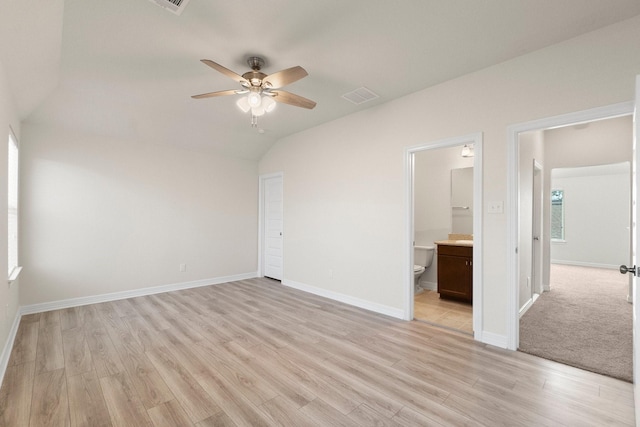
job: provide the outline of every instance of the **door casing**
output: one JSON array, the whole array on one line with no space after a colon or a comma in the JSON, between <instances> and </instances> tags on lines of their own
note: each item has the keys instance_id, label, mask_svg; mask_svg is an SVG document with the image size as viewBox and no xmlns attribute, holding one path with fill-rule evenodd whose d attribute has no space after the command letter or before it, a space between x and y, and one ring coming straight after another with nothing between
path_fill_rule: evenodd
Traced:
<instances>
[{"instance_id":1,"label":"door casing","mask_svg":"<svg viewBox=\"0 0 640 427\"><path fill-rule=\"evenodd\" d=\"M518 177L519 169L518 165L519 153L519 133L549 129L634 114L635 102L625 102L617 104L541 119L509 126L507 130L508 169L507 184L507 215L508 233L507 256L508 299L507 316L507 349L517 350L519 342L519 292L518 279L519 275L518 266L518 243L519 227L518 212L519 204L518 200L519 194Z\"/></svg>"},{"instance_id":2,"label":"door casing","mask_svg":"<svg viewBox=\"0 0 640 427\"><path fill-rule=\"evenodd\" d=\"M414 232L414 154L426 150L459 146L466 144L474 144L474 215L473 220L474 238L473 257L474 261L473 276L473 321L474 339L485 342L482 337L483 286L482 279L482 247L483 235L482 228L483 202L482 191L483 163L482 159L483 147L483 133L474 133L467 135L434 141L407 148L404 153L405 171L405 210L406 216L404 245L405 249L404 258L404 320L413 320L414 312L414 278L413 274L414 256L413 250Z\"/></svg>"}]
</instances>

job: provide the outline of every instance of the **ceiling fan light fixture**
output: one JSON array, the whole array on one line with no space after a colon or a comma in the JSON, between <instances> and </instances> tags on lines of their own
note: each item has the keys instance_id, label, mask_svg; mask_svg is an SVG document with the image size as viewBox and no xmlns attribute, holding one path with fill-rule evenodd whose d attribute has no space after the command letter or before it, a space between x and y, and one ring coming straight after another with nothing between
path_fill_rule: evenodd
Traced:
<instances>
[{"instance_id":1,"label":"ceiling fan light fixture","mask_svg":"<svg viewBox=\"0 0 640 427\"><path fill-rule=\"evenodd\" d=\"M280 88L306 77L308 73L301 66L295 66L267 75L260 71L265 61L259 57L249 57L248 63L252 70L240 75L213 61L203 58L201 62L242 85L240 90L226 90L212 92L191 96L195 99L199 99L231 95L245 95L236 101L236 105L245 113L251 112L251 127L257 127L257 118L274 110L277 103L283 103L312 110L316 106L315 102L298 95L281 90Z\"/></svg>"}]
</instances>

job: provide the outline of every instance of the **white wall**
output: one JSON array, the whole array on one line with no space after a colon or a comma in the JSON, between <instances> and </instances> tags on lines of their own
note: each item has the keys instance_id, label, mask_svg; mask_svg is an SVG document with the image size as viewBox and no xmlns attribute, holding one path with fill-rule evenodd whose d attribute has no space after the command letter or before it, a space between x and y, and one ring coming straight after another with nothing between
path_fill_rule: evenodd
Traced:
<instances>
[{"instance_id":1,"label":"white wall","mask_svg":"<svg viewBox=\"0 0 640 427\"><path fill-rule=\"evenodd\" d=\"M621 264L627 264L630 260L630 196L631 192L630 163L626 162L621 164L563 169L553 169L551 189L562 189L564 193L563 201L565 217L564 242L551 241L551 263L557 263L608 268L616 268Z\"/></svg>"},{"instance_id":2,"label":"white wall","mask_svg":"<svg viewBox=\"0 0 640 427\"><path fill-rule=\"evenodd\" d=\"M25 124L23 128L22 149L22 225L21 254L23 266L21 305L27 305L242 274L257 272L257 162L221 157L213 154L168 148L138 141L110 139ZM180 263L186 263L187 272L179 272Z\"/></svg>"},{"instance_id":3,"label":"white wall","mask_svg":"<svg viewBox=\"0 0 640 427\"><path fill-rule=\"evenodd\" d=\"M446 240L451 232L452 216L451 207L451 170L456 168L473 167L474 157L465 158L461 157L461 147L451 147L426 150L415 154L414 165L414 191L415 195L414 204L414 224L416 245L427 246L433 246L435 240ZM421 276L420 280L424 287L434 289L437 282L437 254L435 254L432 266Z\"/></svg>"},{"instance_id":4,"label":"white wall","mask_svg":"<svg viewBox=\"0 0 640 427\"><path fill-rule=\"evenodd\" d=\"M312 286L402 310L407 265L404 235L406 213L403 153L407 146L483 131L484 151L484 201L506 201L507 173L506 132L508 125L630 100L634 97L635 74L640 72L640 18L635 18L489 68L282 139L260 161L260 173L285 172L284 195L285 238L284 243L284 279ZM500 340L506 336L508 286L506 265L507 219L505 214L486 214L482 228L484 243L482 333Z\"/></svg>"},{"instance_id":5,"label":"white wall","mask_svg":"<svg viewBox=\"0 0 640 427\"><path fill-rule=\"evenodd\" d=\"M7 78L4 71L2 60L0 58L0 243L0 273L8 277L7 230L7 147L10 126L20 139L20 125L13 102L13 97L8 87ZM0 362L3 355L8 357L3 353L19 308L20 278L8 286L6 279L0 283ZM0 381L4 374L4 370L0 363Z\"/></svg>"}]
</instances>

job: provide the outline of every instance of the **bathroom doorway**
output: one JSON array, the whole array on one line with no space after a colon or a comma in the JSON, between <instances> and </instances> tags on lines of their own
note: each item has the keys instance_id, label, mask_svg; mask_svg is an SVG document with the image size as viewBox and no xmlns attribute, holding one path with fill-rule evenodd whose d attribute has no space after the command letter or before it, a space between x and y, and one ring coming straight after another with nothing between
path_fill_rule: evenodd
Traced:
<instances>
[{"instance_id":1,"label":"bathroom doorway","mask_svg":"<svg viewBox=\"0 0 640 427\"><path fill-rule=\"evenodd\" d=\"M407 308L407 320L418 320L479 336L482 303L481 262L482 172L482 134L472 135L440 141L406 149L409 226L407 232L408 249ZM447 277L447 261L462 264L462 269L455 268L451 293L438 288L438 277ZM452 257L435 242L461 253ZM462 288L469 290L461 293L456 288L468 281L469 285ZM442 272L438 275L439 253Z\"/></svg>"}]
</instances>

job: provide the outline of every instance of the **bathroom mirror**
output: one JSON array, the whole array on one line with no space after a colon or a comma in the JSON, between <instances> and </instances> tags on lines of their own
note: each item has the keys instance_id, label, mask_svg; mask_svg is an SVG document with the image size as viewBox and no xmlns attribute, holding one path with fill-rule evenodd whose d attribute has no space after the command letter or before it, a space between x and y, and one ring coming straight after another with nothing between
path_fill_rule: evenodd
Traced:
<instances>
[{"instance_id":1,"label":"bathroom mirror","mask_svg":"<svg viewBox=\"0 0 640 427\"><path fill-rule=\"evenodd\" d=\"M464 168L451 169L451 215L452 233L461 234L473 234L473 167L468 167Z\"/></svg>"}]
</instances>

